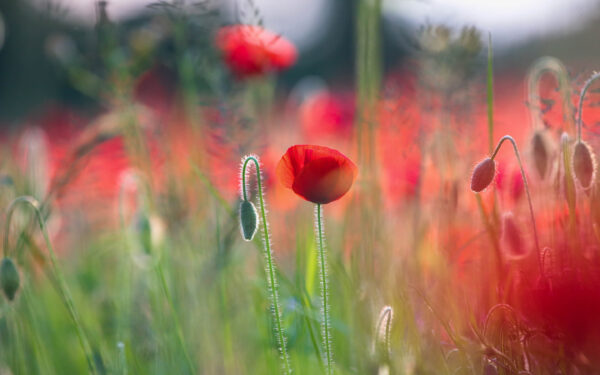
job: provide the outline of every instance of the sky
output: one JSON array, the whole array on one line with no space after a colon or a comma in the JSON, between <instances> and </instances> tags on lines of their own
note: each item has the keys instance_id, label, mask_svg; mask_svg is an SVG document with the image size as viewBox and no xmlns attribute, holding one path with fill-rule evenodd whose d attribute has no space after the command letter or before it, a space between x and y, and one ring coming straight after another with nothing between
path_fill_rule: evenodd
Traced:
<instances>
[{"instance_id":1,"label":"sky","mask_svg":"<svg viewBox=\"0 0 600 375\"><path fill-rule=\"evenodd\" d=\"M473 25L486 34L491 31L494 40L495 47L505 47L526 41L532 38L573 31L580 27L584 27L586 22L597 16L600 9L598 1L594 0L384 0L385 13L389 18L405 20L415 28L428 21L432 23L444 23L451 26L458 27L465 25Z\"/></svg>"},{"instance_id":2,"label":"sky","mask_svg":"<svg viewBox=\"0 0 600 375\"><path fill-rule=\"evenodd\" d=\"M416 28L426 22L441 23L458 28L464 25L474 25L485 33L492 32L496 47L507 47L535 37L558 33L563 33L582 26L599 12L598 1L594 0L383 0L386 19L390 21L400 20ZM333 11L330 0L253 0L263 13L266 26L299 44L306 43L317 37L323 23L327 21ZM154 0L109 0L109 11L112 17L119 19L125 18L143 9ZM71 16L93 22L95 15L94 4L96 0L55 0L68 9ZM233 0L221 0L229 3L229 9ZM238 0L241 5L249 0ZM48 0L33 0L39 2Z\"/></svg>"}]
</instances>

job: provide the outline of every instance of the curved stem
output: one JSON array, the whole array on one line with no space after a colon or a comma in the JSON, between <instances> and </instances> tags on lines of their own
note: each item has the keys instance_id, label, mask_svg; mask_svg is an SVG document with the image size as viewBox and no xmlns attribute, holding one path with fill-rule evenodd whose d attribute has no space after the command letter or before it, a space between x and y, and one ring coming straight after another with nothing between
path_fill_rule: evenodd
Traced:
<instances>
[{"instance_id":1,"label":"curved stem","mask_svg":"<svg viewBox=\"0 0 600 375\"><path fill-rule=\"evenodd\" d=\"M385 350L385 360L389 361L391 353L391 328L393 315L393 311L391 306L385 306L380 313L380 316L376 328L376 340L379 340L383 346Z\"/></svg>"},{"instance_id":2,"label":"curved stem","mask_svg":"<svg viewBox=\"0 0 600 375\"><path fill-rule=\"evenodd\" d=\"M544 276L544 271L542 266L541 257L541 253L540 249L537 229L529 187L528 183L518 149L516 143L512 137L508 135L506 135L500 139L491 157L492 161L494 159L503 143L507 140L511 142L513 147L514 151L520 170L523 181L524 187L527 197L531 219L532 227L534 235L534 239L537 253L538 263L541 275Z\"/></svg>"},{"instance_id":3,"label":"curved stem","mask_svg":"<svg viewBox=\"0 0 600 375\"><path fill-rule=\"evenodd\" d=\"M545 73L550 73L554 75L557 80L563 106L563 117L570 126L570 130L574 128L574 109L571 100L571 88L569 83L570 79L567 71L564 65L556 58L546 56L539 59L535 62L529 71L528 76L528 99L532 123L535 131L542 129L542 114L539 105L540 98L539 93L539 84L541 79Z\"/></svg>"},{"instance_id":4,"label":"curved stem","mask_svg":"<svg viewBox=\"0 0 600 375\"><path fill-rule=\"evenodd\" d=\"M581 142L582 115L583 103L585 95L591 85L596 79L600 78L600 72L596 72L586 81L580 95L578 107L577 128L577 142Z\"/></svg>"},{"instance_id":5,"label":"curved stem","mask_svg":"<svg viewBox=\"0 0 600 375\"><path fill-rule=\"evenodd\" d=\"M23 203L28 205L34 209L42 233L49 253L50 262L54 275L58 282L58 288L69 313L76 330L80 344L85 354L90 374L96 374L96 369L94 363L92 351L86 334L81 324L79 316L74 304L72 297L58 263L56 256L49 238L46 226L45 221L40 210L40 204L35 198L28 196L21 196L12 201L7 210L5 225L5 232L3 252L4 256L7 256L8 246L8 238L11 220L14 210L19 203Z\"/></svg>"},{"instance_id":6,"label":"curved stem","mask_svg":"<svg viewBox=\"0 0 600 375\"><path fill-rule=\"evenodd\" d=\"M286 346L286 339L283 330L281 311L279 304L278 287L270 242L270 236L267 223L266 212L263 194L260 168L260 164L257 156L247 156L244 161L242 169L242 187L243 199L247 201L246 174L247 166L250 161L254 163L256 168L258 191L261 215L261 219L263 224L263 238L264 252L267 265L266 269L267 275L267 281L268 287L271 293L272 303L272 307L274 315L277 341L282 359L285 373L291 375L291 368Z\"/></svg>"},{"instance_id":7,"label":"curved stem","mask_svg":"<svg viewBox=\"0 0 600 375\"><path fill-rule=\"evenodd\" d=\"M317 227L319 242L319 256L322 299L323 317L323 322L322 322L326 360L327 372L328 375L333 374L332 363L332 352L331 345L329 309L327 277L327 263L324 246L323 236L321 204L317 204L316 208L317 222Z\"/></svg>"}]
</instances>

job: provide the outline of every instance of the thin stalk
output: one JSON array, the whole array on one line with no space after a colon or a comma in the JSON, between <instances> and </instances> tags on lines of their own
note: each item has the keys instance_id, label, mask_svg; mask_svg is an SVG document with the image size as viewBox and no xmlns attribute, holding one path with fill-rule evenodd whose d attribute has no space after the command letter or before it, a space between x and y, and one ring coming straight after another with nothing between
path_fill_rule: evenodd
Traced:
<instances>
[{"instance_id":1,"label":"thin stalk","mask_svg":"<svg viewBox=\"0 0 600 375\"><path fill-rule=\"evenodd\" d=\"M35 198L28 196L21 196L12 201L8 208L5 224L5 232L3 253L6 257L8 250L8 238L12 215L16 206L20 203L29 204L34 210L49 253L50 262L54 275L58 282L58 289L69 312L71 318L76 330L80 344L85 354L90 374L97 374L94 362L91 347L87 336L80 321L79 315L75 307L74 303L63 274L60 268L52 245L50 241L46 226L45 221L40 210L40 204Z\"/></svg>"},{"instance_id":2,"label":"thin stalk","mask_svg":"<svg viewBox=\"0 0 600 375\"><path fill-rule=\"evenodd\" d=\"M511 142L513 147L514 151L520 170L524 185L524 188L526 192L529 208L531 219L532 227L534 235L534 240L536 248L537 253L538 263L541 275L544 276L544 271L542 266L541 257L541 253L539 243L537 228L535 218L530 191L525 173L518 149L516 143L512 137L508 135L504 135L499 141L491 157L492 161L497 154L502 144L507 140Z\"/></svg>"},{"instance_id":3,"label":"thin stalk","mask_svg":"<svg viewBox=\"0 0 600 375\"><path fill-rule=\"evenodd\" d=\"M586 81L580 95L578 107L577 126L577 142L581 142L582 116L583 102L586 94L588 90L591 85L596 79L600 78L600 72L596 72Z\"/></svg>"},{"instance_id":4,"label":"thin stalk","mask_svg":"<svg viewBox=\"0 0 600 375\"><path fill-rule=\"evenodd\" d=\"M550 73L555 76L558 83L558 87L561 97L563 108L563 117L569 128L574 130L574 110L571 99L571 91L569 75L564 65L557 58L545 56L537 60L532 66L528 74L528 101L532 125L535 131L543 130L542 114L540 106L539 85L541 79L545 73Z\"/></svg>"},{"instance_id":5,"label":"thin stalk","mask_svg":"<svg viewBox=\"0 0 600 375\"><path fill-rule=\"evenodd\" d=\"M494 128L493 115L493 62L492 41L491 32L488 35L488 44L487 79L487 110L488 130L489 150L490 154L493 150L493 132Z\"/></svg>"},{"instance_id":6,"label":"thin stalk","mask_svg":"<svg viewBox=\"0 0 600 375\"><path fill-rule=\"evenodd\" d=\"M391 330L393 315L393 310L390 306L386 306L380 311L379 319L376 326L375 336L375 346L374 351L377 351L377 346L378 344L382 346L384 350L384 356L385 362L389 362L391 354Z\"/></svg>"},{"instance_id":7,"label":"thin stalk","mask_svg":"<svg viewBox=\"0 0 600 375\"><path fill-rule=\"evenodd\" d=\"M325 355L327 370L327 374L329 375L333 374L332 361L332 353L331 344L330 325L327 277L327 263L325 253L323 237L322 219L321 204L317 204L316 207L317 223L317 227L319 242L319 256L322 299L323 319L322 326L325 351Z\"/></svg>"},{"instance_id":8,"label":"thin stalk","mask_svg":"<svg viewBox=\"0 0 600 375\"><path fill-rule=\"evenodd\" d=\"M242 173L242 189L243 199L247 201L247 189L246 178L247 164L251 161L255 164L257 179L261 218L263 225L263 237L264 253L267 265L267 280L268 288L271 292L272 308L274 315L277 341L285 373L291 374L291 368L287 351L285 334L283 330L282 317L281 310L279 304L278 287L274 263L272 257L272 253L270 241L270 236L267 223L266 212L263 194L260 168L260 164L257 156L247 156L243 162Z\"/></svg>"},{"instance_id":9,"label":"thin stalk","mask_svg":"<svg viewBox=\"0 0 600 375\"><path fill-rule=\"evenodd\" d=\"M125 348L125 344L122 342L118 342L117 344L118 358L118 374L123 375L128 375L128 370L126 357Z\"/></svg>"},{"instance_id":10,"label":"thin stalk","mask_svg":"<svg viewBox=\"0 0 600 375\"><path fill-rule=\"evenodd\" d=\"M175 326L177 338L181 347L191 374L195 374L195 368L192 361L186 346L181 326L173 300L168 287L162 266L162 262L159 262L156 268L157 274L162 288L170 308L173 319L173 322Z\"/></svg>"}]
</instances>

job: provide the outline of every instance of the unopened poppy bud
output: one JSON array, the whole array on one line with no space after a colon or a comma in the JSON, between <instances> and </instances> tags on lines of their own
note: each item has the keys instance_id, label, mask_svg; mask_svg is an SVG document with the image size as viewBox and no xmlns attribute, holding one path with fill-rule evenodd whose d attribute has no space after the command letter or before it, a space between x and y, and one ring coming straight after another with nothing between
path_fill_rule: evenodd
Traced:
<instances>
[{"instance_id":1,"label":"unopened poppy bud","mask_svg":"<svg viewBox=\"0 0 600 375\"><path fill-rule=\"evenodd\" d=\"M495 175L496 169L494 160L487 158L482 161L476 165L473 171L471 179L471 190L478 193L482 191L488 187L493 180Z\"/></svg>"},{"instance_id":2,"label":"unopened poppy bud","mask_svg":"<svg viewBox=\"0 0 600 375\"><path fill-rule=\"evenodd\" d=\"M13 300L19 288L20 284L20 277L16 266L11 258L5 257L0 265L0 285L6 297L11 301Z\"/></svg>"},{"instance_id":3,"label":"unopened poppy bud","mask_svg":"<svg viewBox=\"0 0 600 375\"><path fill-rule=\"evenodd\" d=\"M258 215L255 206L249 200L243 200L240 206L240 219L241 229L243 237L246 241L251 241L256 233L258 226Z\"/></svg>"},{"instance_id":4,"label":"unopened poppy bud","mask_svg":"<svg viewBox=\"0 0 600 375\"><path fill-rule=\"evenodd\" d=\"M146 214L140 213L136 216L135 227L135 232L138 238L139 244L143 252L148 255L152 253L152 230L150 220Z\"/></svg>"},{"instance_id":5,"label":"unopened poppy bud","mask_svg":"<svg viewBox=\"0 0 600 375\"><path fill-rule=\"evenodd\" d=\"M592 151L587 143L579 141L575 145L572 158L574 179L580 184L583 189L588 189L592 184L595 177L596 165Z\"/></svg>"},{"instance_id":6,"label":"unopened poppy bud","mask_svg":"<svg viewBox=\"0 0 600 375\"><path fill-rule=\"evenodd\" d=\"M542 180L545 176L547 171L548 163L548 151L545 142L541 133L536 132L532 140L532 147L534 163L536 169L539 175Z\"/></svg>"},{"instance_id":7,"label":"unopened poppy bud","mask_svg":"<svg viewBox=\"0 0 600 375\"><path fill-rule=\"evenodd\" d=\"M507 257L512 259L524 257L527 253L526 246L523 241L519 227L512 213L508 212L503 215L502 228L502 243L505 254Z\"/></svg>"}]
</instances>

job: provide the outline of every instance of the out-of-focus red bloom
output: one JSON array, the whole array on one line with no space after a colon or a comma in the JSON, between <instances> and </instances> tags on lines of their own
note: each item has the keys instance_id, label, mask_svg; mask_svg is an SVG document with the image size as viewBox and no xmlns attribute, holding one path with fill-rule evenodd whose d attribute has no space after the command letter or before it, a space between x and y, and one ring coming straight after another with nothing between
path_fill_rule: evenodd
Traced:
<instances>
[{"instance_id":1,"label":"out-of-focus red bloom","mask_svg":"<svg viewBox=\"0 0 600 375\"><path fill-rule=\"evenodd\" d=\"M509 171L507 167L503 163L499 163L497 168L497 172L495 180L497 189L506 196L516 202L520 199L524 192L524 185L520 169L518 168L514 168ZM528 180L530 178L527 176Z\"/></svg>"},{"instance_id":2,"label":"out-of-focus red bloom","mask_svg":"<svg viewBox=\"0 0 600 375\"><path fill-rule=\"evenodd\" d=\"M141 74L135 83L134 88L134 95L135 99L150 108L161 114L166 114L175 102L176 90L176 75L171 69L163 65L158 64Z\"/></svg>"},{"instance_id":3,"label":"out-of-focus red bloom","mask_svg":"<svg viewBox=\"0 0 600 375\"><path fill-rule=\"evenodd\" d=\"M354 111L354 98L350 95L345 95L334 94L328 91L323 90L316 93L305 100L300 109L301 122L303 130L307 139L323 139L321 137L349 139L352 135L353 131Z\"/></svg>"},{"instance_id":4,"label":"out-of-focus red bloom","mask_svg":"<svg viewBox=\"0 0 600 375\"><path fill-rule=\"evenodd\" d=\"M243 78L262 75L270 71L280 71L288 68L295 63L297 56L297 51L293 44L284 38L258 26L242 25L233 25L220 28L216 35L216 46L221 51L224 61L235 75L239 78Z\"/></svg>"},{"instance_id":5,"label":"out-of-focus red bloom","mask_svg":"<svg viewBox=\"0 0 600 375\"><path fill-rule=\"evenodd\" d=\"M289 148L280 160L276 170L279 179L284 186L290 188L297 194L308 201L319 204L326 204L341 198L351 187L357 175L357 168L354 163L339 151L324 146L308 145L297 145Z\"/></svg>"}]
</instances>

